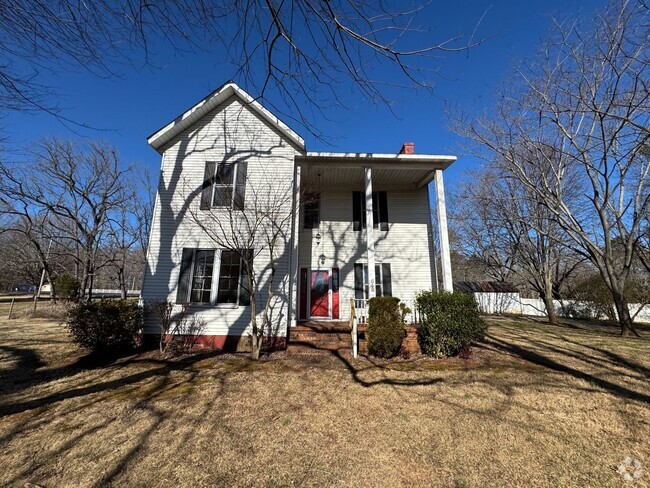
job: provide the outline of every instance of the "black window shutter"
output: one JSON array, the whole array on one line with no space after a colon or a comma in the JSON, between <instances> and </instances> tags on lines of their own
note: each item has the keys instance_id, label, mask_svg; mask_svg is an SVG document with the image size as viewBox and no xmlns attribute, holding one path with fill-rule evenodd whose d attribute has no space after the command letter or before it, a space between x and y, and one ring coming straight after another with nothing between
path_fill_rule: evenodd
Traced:
<instances>
[{"instance_id":1,"label":"black window shutter","mask_svg":"<svg viewBox=\"0 0 650 488\"><path fill-rule=\"evenodd\" d=\"M355 263L354 266L355 291L355 299L364 299L363 274L363 264Z\"/></svg>"},{"instance_id":2,"label":"black window shutter","mask_svg":"<svg viewBox=\"0 0 650 488\"><path fill-rule=\"evenodd\" d=\"M183 248L181 264L179 276L179 281L177 291L176 303L180 304L188 302L189 294L189 290L191 278L190 274L191 270L192 259L194 251L192 248Z\"/></svg>"},{"instance_id":3,"label":"black window shutter","mask_svg":"<svg viewBox=\"0 0 650 488\"><path fill-rule=\"evenodd\" d=\"M361 231L361 223L362 219L361 212L361 192L353 192L353 231Z\"/></svg>"},{"instance_id":4,"label":"black window shutter","mask_svg":"<svg viewBox=\"0 0 650 488\"><path fill-rule=\"evenodd\" d=\"M389 263L382 263L382 280L383 296L392 296L391 272L390 265Z\"/></svg>"},{"instance_id":5,"label":"black window shutter","mask_svg":"<svg viewBox=\"0 0 650 488\"><path fill-rule=\"evenodd\" d=\"M242 261L240 271L240 285L239 306L250 306L250 294L247 271ZM253 249L246 250L246 256L250 267L252 268L253 264Z\"/></svg>"},{"instance_id":6,"label":"black window shutter","mask_svg":"<svg viewBox=\"0 0 650 488\"><path fill-rule=\"evenodd\" d=\"M214 181L215 171L216 167L216 163L211 161L205 163L204 180L202 186L201 200L200 205L200 209L205 210L210 208L211 204L211 198Z\"/></svg>"},{"instance_id":7,"label":"black window shutter","mask_svg":"<svg viewBox=\"0 0 650 488\"><path fill-rule=\"evenodd\" d=\"M237 165L237 172L235 193L234 200L234 208L238 210L244 210L245 195L245 191L247 174L247 161L240 161Z\"/></svg>"},{"instance_id":8,"label":"black window shutter","mask_svg":"<svg viewBox=\"0 0 650 488\"><path fill-rule=\"evenodd\" d=\"M383 191L378 193L379 213L379 221L380 219L379 225L381 231L388 231L388 225L389 219L388 221L387 200L387 192Z\"/></svg>"}]
</instances>

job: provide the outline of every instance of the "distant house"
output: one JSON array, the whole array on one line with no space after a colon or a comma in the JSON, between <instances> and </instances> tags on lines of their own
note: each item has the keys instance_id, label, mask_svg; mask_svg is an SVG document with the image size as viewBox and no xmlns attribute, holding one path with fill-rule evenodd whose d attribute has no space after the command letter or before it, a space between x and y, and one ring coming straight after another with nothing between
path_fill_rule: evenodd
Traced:
<instances>
[{"instance_id":1,"label":"distant house","mask_svg":"<svg viewBox=\"0 0 650 488\"><path fill-rule=\"evenodd\" d=\"M246 335L251 318L241 259L231 250L217 245L203 226L217 212L235 214L238 221L249 219L256 207L280 193L291 196L285 204L292 217L282 224L282 237L276 262L273 309L274 333L284 337L288 329L302 321L348 321L352 305L362 306L369 297L389 294L410 301L418 291L436 287L430 209L430 182L435 182L441 250L443 289L452 290L442 172L457 159L449 155L415 154L413 143L405 143L397 154L308 152L301 137L231 81L150 136L147 142L162 155L161 171L141 296L145 300L165 297L180 306L187 304L189 313L201 318L206 326L202 333L203 342L219 348L232 340ZM253 291L263 302L270 257L265 251L255 255L253 271L261 285ZM149 324L146 333L157 333L153 324Z\"/></svg>"}]
</instances>

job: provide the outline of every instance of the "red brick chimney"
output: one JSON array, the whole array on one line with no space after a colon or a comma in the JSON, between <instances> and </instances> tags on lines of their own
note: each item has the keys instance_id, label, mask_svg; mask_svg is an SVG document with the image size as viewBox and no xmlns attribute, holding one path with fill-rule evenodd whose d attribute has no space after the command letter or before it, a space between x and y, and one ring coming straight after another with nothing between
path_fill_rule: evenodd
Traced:
<instances>
[{"instance_id":1,"label":"red brick chimney","mask_svg":"<svg viewBox=\"0 0 650 488\"><path fill-rule=\"evenodd\" d=\"M414 143L412 142L404 142L399 152L399 154L414 154Z\"/></svg>"}]
</instances>

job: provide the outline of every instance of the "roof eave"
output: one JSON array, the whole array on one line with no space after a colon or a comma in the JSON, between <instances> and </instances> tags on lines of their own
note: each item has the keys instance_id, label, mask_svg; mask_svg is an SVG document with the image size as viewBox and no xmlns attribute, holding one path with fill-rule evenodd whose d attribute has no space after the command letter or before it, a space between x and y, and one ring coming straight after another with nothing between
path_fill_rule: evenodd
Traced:
<instances>
[{"instance_id":1,"label":"roof eave","mask_svg":"<svg viewBox=\"0 0 650 488\"><path fill-rule=\"evenodd\" d=\"M192 125L201 118L233 96L237 96L279 131L300 149L304 150L305 144L303 139L287 125L260 104L233 82L228 82L204 98L188 110L152 134L147 139L148 144L158 151L169 141Z\"/></svg>"},{"instance_id":2,"label":"roof eave","mask_svg":"<svg viewBox=\"0 0 650 488\"><path fill-rule=\"evenodd\" d=\"M304 155L300 155L296 156L296 161L298 165L321 165L325 167L361 167L365 168L380 167L393 167L397 169L444 170L457 160L457 156L449 155L417 154L392 154L370 153L342 153L320 152L309 152Z\"/></svg>"}]
</instances>

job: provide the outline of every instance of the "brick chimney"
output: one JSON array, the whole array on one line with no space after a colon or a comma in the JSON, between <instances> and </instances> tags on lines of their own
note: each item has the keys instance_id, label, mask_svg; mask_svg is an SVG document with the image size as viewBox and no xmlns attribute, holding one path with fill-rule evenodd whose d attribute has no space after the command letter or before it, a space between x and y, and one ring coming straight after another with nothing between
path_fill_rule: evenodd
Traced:
<instances>
[{"instance_id":1,"label":"brick chimney","mask_svg":"<svg viewBox=\"0 0 650 488\"><path fill-rule=\"evenodd\" d=\"M404 142L399 152L399 154L414 154L414 143L412 142Z\"/></svg>"}]
</instances>

